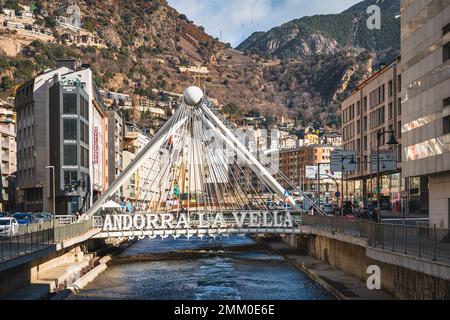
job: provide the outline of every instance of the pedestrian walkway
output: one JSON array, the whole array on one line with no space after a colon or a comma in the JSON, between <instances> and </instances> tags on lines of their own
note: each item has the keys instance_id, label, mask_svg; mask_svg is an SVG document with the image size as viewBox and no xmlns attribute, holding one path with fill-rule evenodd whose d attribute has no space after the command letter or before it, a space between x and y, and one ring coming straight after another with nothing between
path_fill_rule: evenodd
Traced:
<instances>
[{"instance_id":1,"label":"pedestrian walkway","mask_svg":"<svg viewBox=\"0 0 450 320\"><path fill-rule=\"evenodd\" d=\"M395 299L389 294L380 290L369 290L364 282L357 278L343 271L328 265L312 257L303 255L280 240L266 239L263 243L270 249L282 255L293 265L303 271L320 284L340 299L345 300L390 300Z\"/></svg>"}]
</instances>

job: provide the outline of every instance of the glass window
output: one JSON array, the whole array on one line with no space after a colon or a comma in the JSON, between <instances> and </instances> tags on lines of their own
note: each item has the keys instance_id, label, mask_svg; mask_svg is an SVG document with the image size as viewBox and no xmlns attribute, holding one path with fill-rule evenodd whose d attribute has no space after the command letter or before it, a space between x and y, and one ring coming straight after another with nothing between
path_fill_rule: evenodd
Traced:
<instances>
[{"instance_id":1,"label":"glass window","mask_svg":"<svg viewBox=\"0 0 450 320\"><path fill-rule=\"evenodd\" d=\"M449 60L450 58L450 42L446 44L443 48L443 62L445 62Z\"/></svg>"},{"instance_id":2,"label":"glass window","mask_svg":"<svg viewBox=\"0 0 450 320\"><path fill-rule=\"evenodd\" d=\"M87 148L81 147L80 155L81 165L82 166L86 168L89 168L89 152Z\"/></svg>"},{"instance_id":3,"label":"glass window","mask_svg":"<svg viewBox=\"0 0 450 320\"><path fill-rule=\"evenodd\" d=\"M450 97L449 97L443 100L443 106L444 108L450 106Z\"/></svg>"},{"instance_id":4,"label":"glass window","mask_svg":"<svg viewBox=\"0 0 450 320\"><path fill-rule=\"evenodd\" d=\"M82 97L80 97L80 113L84 118L88 120L89 118L89 104L87 100Z\"/></svg>"},{"instance_id":5,"label":"glass window","mask_svg":"<svg viewBox=\"0 0 450 320\"><path fill-rule=\"evenodd\" d=\"M77 95L75 94L63 94L63 113L66 114L77 114Z\"/></svg>"},{"instance_id":6,"label":"glass window","mask_svg":"<svg viewBox=\"0 0 450 320\"><path fill-rule=\"evenodd\" d=\"M63 122L63 127L64 139L77 139L77 119L64 119Z\"/></svg>"},{"instance_id":7,"label":"glass window","mask_svg":"<svg viewBox=\"0 0 450 320\"><path fill-rule=\"evenodd\" d=\"M77 157L77 145L64 145L64 165L76 165L78 164Z\"/></svg>"},{"instance_id":8,"label":"glass window","mask_svg":"<svg viewBox=\"0 0 450 320\"><path fill-rule=\"evenodd\" d=\"M67 191L75 191L77 188L77 184L78 180L77 171L64 171L64 190Z\"/></svg>"},{"instance_id":9,"label":"glass window","mask_svg":"<svg viewBox=\"0 0 450 320\"><path fill-rule=\"evenodd\" d=\"M450 116L448 116L443 118L443 130L444 132L442 133L446 134L450 133Z\"/></svg>"},{"instance_id":10,"label":"glass window","mask_svg":"<svg viewBox=\"0 0 450 320\"><path fill-rule=\"evenodd\" d=\"M450 23L446 25L443 29L443 36L444 36L448 33L450 32Z\"/></svg>"},{"instance_id":11,"label":"glass window","mask_svg":"<svg viewBox=\"0 0 450 320\"><path fill-rule=\"evenodd\" d=\"M87 144L89 144L89 138L88 125L82 121L80 121L80 137L81 141Z\"/></svg>"}]
</instances>

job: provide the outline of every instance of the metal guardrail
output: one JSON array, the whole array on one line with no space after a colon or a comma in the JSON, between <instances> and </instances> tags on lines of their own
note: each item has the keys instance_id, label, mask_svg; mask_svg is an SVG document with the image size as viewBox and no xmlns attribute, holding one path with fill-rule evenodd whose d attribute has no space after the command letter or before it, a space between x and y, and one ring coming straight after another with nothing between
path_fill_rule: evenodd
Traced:
<instances>
[{"instance_id":1,"label":"metal guardrail","mask_svg":"<svg viewBox=\"0 0 450 320\"><path fill-rule=\"evenodd\" d=\"M23 226L22 230L13 236L0 236L0 262L6 261L44 249L63 241L86 233L92 228L93 222L92 220L86 220L66 225L60 225L56 221L54 228L52 223L51 228L47 224L41 223L31 224L27 226Z\"/></svg>"},{"instance_id":2,"label":"metal guardrail","mask_svg":"<svg viewBox=\"0 0 450 320\"><path fill-rule=\"evenodd\" d=\"M83 220L83 221L67 225L66 225L55 227L54 232L54 236L55 242L60 242L74 237L79 236L87 232L91 229L92 229L93 224L92 220L88 219L90 220Z\"/></svg>"},{"instance_id":3,"label":"metal guardrail","mask_svg":"<svg viewBox=\"0 0 450 320\"><path fill-rule=\"evenodd\" d=\"M370 247L417 257L428 260L450 262L450 229L431 227L418 225L388 224L377 223L367 220L352 220L342 217L327 217L302 215L302 225L311 227L317 229L367 239Z\"/></svg>"}]
</instances>

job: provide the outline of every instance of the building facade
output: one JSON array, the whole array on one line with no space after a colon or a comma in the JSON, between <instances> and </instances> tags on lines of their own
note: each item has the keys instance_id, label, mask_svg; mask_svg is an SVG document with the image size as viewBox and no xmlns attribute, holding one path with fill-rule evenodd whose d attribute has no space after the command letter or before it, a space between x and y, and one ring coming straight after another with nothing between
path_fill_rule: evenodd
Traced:
<instances>
[{"instance_id":1,"label":"building facade","mask_svg":"<svg viewBox=\"0 0 450 320\"><path fill-rule=\"evenodd\" d=\"M55 198L56 214L74 214L89 207L107 187L107 125L104 106L94 85L91 68L82 66L79 70L75 60L71 66L64 60L64 66L46 72L19 87L16 93L15 105L17 112L17 156L18 162L17 185L24 193L23 207L24 211L53 211L53 195ZM55 195L52 192L53 179L55 183Z\"/></svg>"},{"instance_id":2,"label":"building facade","mask_svg":"<svg viewBox=\"0 0 450 320\"><path fill-rule=\"evenodd\" d=\"M0 210L13 210L13 204L15 201L14 197L10 198L14 193L11 185L12 181L15 181L15 175L17 163L16 156L16 117L13 108L14 106L5 101L0 101L0 134L1 156L1 191L0 203L1 207Z\"/></svg>"},{"instance_id":3,"label":"building facade","mask_svg":"<svg viewBox=\"0 0 450 320\"><path fill-rule=\"evenodd\" d=\"M401 143L402 139L401 132L402 121L401 90L400 58L392 63L382 68L360 84L341 105L342 117L342 140L343 150L356 150L357 158L357 170L353 172L347 172L344 176L352 198L355 202L374 198L377 193L377 166L371 166L372 158L376 160L377 148L377 134L386 131L392 131L400 145L391 147L386 144L392 134L385 134L380 137L380 154L390 152L394 154L395 162L380 169L380 194L389 198L393 209L399 210L402 200L402 193L405 189L404 179L401 174Z\"/></svg>"},{"instance_id":4,"label":"building facade","mask_svg":"<svg viewBox=\"0 0 450 320\"><path fill-rule=\"evenodd\" d=\"M317 192L317 177L307 177L307 167L315 167L319 164L323 165L330 164L330 160L331 152L335 149L333 146L323 145L313 145L296 148L281 150L279 155L280 159L280 168L282 173L297 186L299 186L303 191L310 192ZM321 194L326 193L326 197L331 198L338 189L340 181L331 179L328 175L320 178ZM329 172L330 177L334 173Z\"/></svg>"},{"instance_id":5,"label":"building facade","mask_svg":"<svg viewBox=\"0 0 450 320\"><path fill-rule=\"evenodd\" d=\"M123 154L123 145L124 125L123 120L118 111L111 110L107 110L108 120L108 185L111 185L115 180L122 172L124 168L123 163L124 165ZM123 198L123 187L118 192L116 196L116 200Z\"/></svg>"},{"instance_id":6,"label":"building facade","mask_svg":"<svg viewBox=\"0 0 450 320\"><path fill-rule=\"evenodd\" d=\"M429 214L430 224L439 227L449 227L450 215L450 41L450 1L425 1L403 0L401 4L401 44L403 85L404 87L402 109L403 124L402 131L404 148L402 165L404 174L408 181L409 196L417 207L412 208Z\"/></svg>"}]
</instances>

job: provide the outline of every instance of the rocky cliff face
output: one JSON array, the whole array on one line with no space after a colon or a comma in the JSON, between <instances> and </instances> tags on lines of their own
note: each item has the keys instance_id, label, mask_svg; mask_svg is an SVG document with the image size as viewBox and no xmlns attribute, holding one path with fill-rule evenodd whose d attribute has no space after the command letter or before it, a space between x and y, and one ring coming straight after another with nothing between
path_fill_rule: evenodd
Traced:
<instances>
[{"instance_id":1,"label":"rocky cliff face","mask_svg":"<svg viewBox=\"0 0 450 320\"><path fill-rule=\"evenodd\" d=\"M136 96L151 96L151 88L157 88L182 93L185 87L198 82L191 75L180 73L179 65L199 65L208 67L210 74L201 80L208 94L223 104L235 103L243 110L257 109L273 116L289 115L304 124L313 123L320 125L339 126L338 102L361 80L371 72L371 66L381 53L397 49L389 47L389 42L374 51L360 45L351 45L361 43L359 27L354 26L359 17L352 12L362 12L357 7L340 15L328 15L304 18L286 24L265 33L255 33L238 48L245 50L245 54L229 47L205 33L203 28L192 23L186 16L170 7L165 0L111 0L106 1L86 0L78 1L82 14L82 23L85 28L95 31L107 42L109 48L80 47L57 44L47 44L37 41L25 45L21 53L12 58L0 53L1 74L12 74L12 80L17 84L50 67L55 67L55 59L72 57L79 58L91 64L99 87ZM64 0L57 3L52 1L42 1L43 7L52 15L61 15L71 2ZM398 0L385 1L399 3Z\"/></svg>"},{"instance_id":2,"label":"rocky cliff face","mask_svg":"<svg viewBox=\"0 0 450 320\"><path fill-rule=\"evenodd\" d=\"M380 63L383 58L391 58L400 48L400 20L398 16L400 12L400 0L381 1L377 0L365 0L339 14L319 15L297 19L265 32L256 32L238 46L239 50L256 53L266 57L275 57L281 59L295 58L321 54L328 54L350 48L358 48L366 50L374 55L378 55L376 60ZM367 25L367 7L376 4L381 8L381 30L368 30ZM391 52L391 56L379 55L387 50Z\"/></svg>"}]
</instances>

